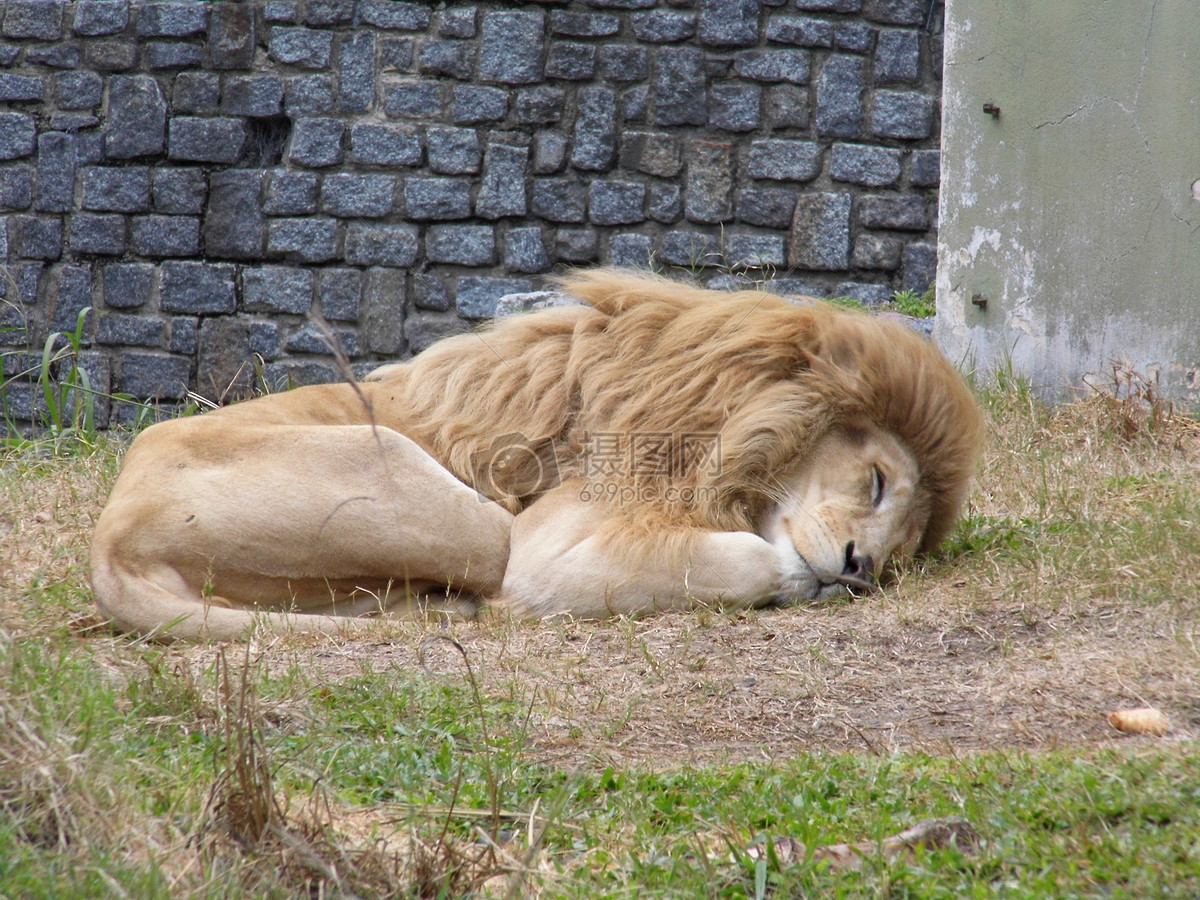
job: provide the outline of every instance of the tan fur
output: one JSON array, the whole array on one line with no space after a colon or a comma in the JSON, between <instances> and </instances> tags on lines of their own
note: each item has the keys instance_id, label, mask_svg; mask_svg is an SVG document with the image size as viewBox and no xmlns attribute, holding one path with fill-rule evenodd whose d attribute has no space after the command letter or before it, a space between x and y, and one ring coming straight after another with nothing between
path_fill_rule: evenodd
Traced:
<instances>
[{"instance_id":1,"label":"tan fur","mask_svg":"<svg viewBox=\"0 0 1200 900\"><path fill-rule=\"evenodd\" d=\"M831 434L850 435L860 449L840 454L861 461L868 455L912 476L900 523L913 540L880 540L886 552L932 548L946 533L963 502L979 449L981 417L961 378L933 346L902 326L816 304L802 307L756 291L721 295L640 274L600 269L574 274L561 287L591 305L514 317L486 331L446 339L408 363L385 367L361 384L306 388L155 426L136 440L97 530L93 556L95 590L101 609L123 628L188 637L235 636L260 612L271 627L332 628L325 615L409 609L411 595L445 588L503 601L523 614L629 612L707 602L755 605L785 596L797 564L770 530L803 482L835 478L860 495L873 476L860 465L820 478L814 452ZM619 502L595 502L587 460L597 435L641 435L720 435L720 467L677 460L678 440L658 447L668 458L630 459L603 479ZM877 511L864 508L831 525L839 555ZM510 435L520 446L507 467L494 465L496 441ZM719 570L698 594L699 566L738 573L726 593ZM212 626L213 610L242 614ZM670 474L635 471L653 461ZM198 519L208 519L202 539L193 536ZM310 612L322 615L269 618L282 612ZM824 591L832 559L820 568ZM472 487L498 503L477 502ZM445 469L461 484L438 481ZM409 552L418 537L430 546Z\"/></svg>"}]
</instances>

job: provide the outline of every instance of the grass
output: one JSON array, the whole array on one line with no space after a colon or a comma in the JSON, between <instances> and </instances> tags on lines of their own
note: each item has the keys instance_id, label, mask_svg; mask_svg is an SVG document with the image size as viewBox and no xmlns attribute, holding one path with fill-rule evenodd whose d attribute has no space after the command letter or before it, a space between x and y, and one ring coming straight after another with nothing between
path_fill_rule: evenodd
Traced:
<instances>
[{"instance_id":1,"label":"grass","mask_svg":"<svg viewBox=\"0 0 1200 900\"><path fill-rule=\"evenodd\" d=\"M967 514L939 556L910 565L879 597L853 603L736 615L707 611L645 620L539 626L500 621L395 624L353 641L297 637L247 646L155 646L109 634L95 618L86 583L86 541L115 471L120 445L98 433L83 452L65 452L61 437L0 449L0 771L0 896L27 897L776 897L1190 897L1200 894L1200 653L1197 649L1200 541L1200 428L1137 383L1051 410L1016 382L980 395L994 431ZM884 838L923 818L965 815L985 839L977 855L931 849L906 862L870 859L859 872L835 872L827 862L752 860L745 850L767 836L789 835L810 846ZM1102 720L1113 707L1160 705L1175 725L1167 738L1117 737Z\"/></svg>"}]
</instances>

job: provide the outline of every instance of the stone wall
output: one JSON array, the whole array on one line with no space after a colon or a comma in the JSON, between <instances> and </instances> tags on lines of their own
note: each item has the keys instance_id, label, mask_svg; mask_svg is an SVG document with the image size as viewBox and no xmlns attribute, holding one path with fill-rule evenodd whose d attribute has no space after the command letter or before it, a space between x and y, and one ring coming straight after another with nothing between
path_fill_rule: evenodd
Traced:
<instances>
[{"instance_id":1,"label":"stone wall","mask_svg":"<svg viewBox=\"0 0 1200 900\"><path fill-rule=\"evenodd\" d=\"M923 291L935 276L940 59L933 0L544 0L534 3L423 4L393 0L273 0L251 3L6 0L0 8L0 258L6 261L0 319L8 417L33 417L38 393L25 377L50 332L74 329L79 311L90 306L82 364L96 389L171 405L191 390L213 399L231 397L261 378L271 387L337 379L336 343L356 372L418 352L438 338L490 316L500 295L537 288L541 276L565 265L608 263L685 269L711 284L752 277L788 294L849 295L874 304L901 287ZM112 418L121 421L130 407L113 403Z\"/></svg>"}]
</instances>

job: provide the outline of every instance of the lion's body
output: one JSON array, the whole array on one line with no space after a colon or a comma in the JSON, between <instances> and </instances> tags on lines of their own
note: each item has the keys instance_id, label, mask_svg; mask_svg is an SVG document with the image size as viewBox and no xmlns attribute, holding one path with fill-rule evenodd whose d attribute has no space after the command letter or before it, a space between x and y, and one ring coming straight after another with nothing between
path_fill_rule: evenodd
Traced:
<instances>
[{"instance_id":1,"label":"lion's body","mask_svg":"<svg viewBox=\"0 0 1200 900\"><path fill-rule=\"evenodd\" d=\"M830 522L801 525L795 495L820 481L821 457L873 458L866 475L837 472L840 480L884 478L904 506L870 503L859 513L845 506L831 534L888 521L875 547L853 534L810 552L876 560L939 542L962 504L981 440L979 414L960 377L930 344L898 325L817 305L799 306L760 293L716 294L627 273L599 269L572 277L565 289L591 304L516 317L490 331L447 339L408 363L382 368L365 382L304 388L153 426L135 441L96 532L92 579L101 610L120 626L135 632L225 638L243 633L256 615L272 626L332 630L345 624L330 617L409 609L414 595L448 592L501 601L524 615L634 613L704 603L751 605L826 591L838 574L796 553Z\"/></svg>"}]
</instances>

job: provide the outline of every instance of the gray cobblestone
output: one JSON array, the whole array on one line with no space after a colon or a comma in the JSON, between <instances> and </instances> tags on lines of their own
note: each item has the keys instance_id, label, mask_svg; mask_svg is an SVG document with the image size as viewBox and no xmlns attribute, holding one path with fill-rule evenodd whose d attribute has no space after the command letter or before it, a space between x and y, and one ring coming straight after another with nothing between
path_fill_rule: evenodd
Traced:
<instances>
[{"instance_id":1,"label":"gray cobblestone","mask_svg":"<svg viewBox=\"0 0 1200 900\"><path fill-rule=\"evenodd\" d=\"M721 249L716 237L707 233L688 231L671 231L663 234L659 255L663 263L691 268L720 265L722 259Z\"/></svg>"},{"instance_id":2,"label":"gray cobblestone","mask_svg":"<svg viewBox=\"0 0 1200 900\"><path fill-rule=\"evenodd\" d=\"M222 114L236 116L263 117L277 115L282 111L283 97L283 82L277 75L255 75L253 76L236 76L227 80L221 97L219 109Z\"/></svg>"},{"instance_id":3,"label":"gray cobblestone","mask_svg":"<svg viewBox=\"0 0 1200 900\"><path fill-rule=\"evenodd\" d=\"M33 184L31 169L25 166L6 168L0 168L0 210L25 210L32 204ZM3 228L0 228L0 240L2 240ZM4 254L0 254L2 260Z\"/></svg>"},{"instance_id":4,"label":"gray cobblestone","mask_svg":"<svg viewBox=\"0 0 1200 900\"><path fill-rule=\"evenodd\" d=\"M403 187L408 218L419 221L464 219L470 217L470 182L464 179L424 177L407 178Z\"/></svg>"},{"instance_id":5,"label":"gray cobblestone","mask_svg":"<svg viewBox=\"0 0 1200 900\"><path fill-rule=\"evenodd\" d=\"M332 118L308 118L295 121L289 157L292 161L308 167L324 167L338 164L342 161L343 155L342 144L344 129L342 121Z\"/></svg>"},{"instance_id":6,"label":"gray cobblestone","mask_svg":"<svg viewBox=\"0 0 1200 900\"><path fill-rule=\"evenodd\" d=\"M165 312L184 313L197 315L234 312L236 308L236 293L234 285L235 267L229 264L218 264L190 261L167 261L162 264L160 271L160 309Z\"/></svg>"},{"instance_id":7,"label":"gray cobblestone","mask_svg":"<svg viewBox=\"0 0 1200 900\"><path fill-rule=\"evenodd\" d=\"M265 175L261 170L247 169L231 169L212 173L210 177L211 184L205 218L204 233L205 249L210 256L235 259L259 259L263 255L264 221L260 199Z\"/></svg>"},{"instance_id":8,"label":"gray cobblestone","mask_svg":"<svg viewBox=\"0 0 1200 900\"><path fill-rule=\"evenodd\" d=\"M472 174L479 172L482 158L482 149L478 134L474 129L441 127L427 129L426 136L426 150L430 169L436 173L449 175Z\"/></svg>"},{"instance_id":9,"label":"gray cobblestone","mask_svg":"<svg viewBox=\"0 0 1200 900\"><path fill-rule=\"evenodd\" d=\"M509 95L504 89L466 85L458 85L453 88L452 99L452 110L453 120L459 124L475 124L503 119L507 115L509 102Z\"/></svg>"},{"instance_id":10,"label":"gray cobblestone","mask_svg":"<svg viewBox=\"0 0 1200 900\"><path fill-rule=\"evenodd\" d=\"M82 207L87 210L123 212L148 212L150 208L150 169L144 166L120 167L85 167L81 168L82 192Z\"/></svg>"},{"instance_id":11,"label":"gray cobblestone","mask_svg":"<svg viewBox=\"0 0 1200 900\"><path fill-rule=\"evenodd\" d=\"M605 44L598 49L598 66L601 77L616 81L641 81L649 75L649 55L646 49L637 45Z\"/></svg>"},{"instance_id":12,"label":"gray cobblestone","mask_svg":"<svg viewBox=\"0 0 1200 900\"><path fill-rule=\"evenodd\" d=\"M737 192L736 201L736 214L739 221L764 227L786 229L791 223L797 196L793 191L776 188L759 189L747 188Z\"/></svg>"},{"instance_id":13,"label":"gray cobblestone","mask_svg":"<svg viewBox=\"0 0 1200 900\"><path fill-rule=\"evenodd\" d=\"M334 216L349 217L378 218L391 213L396 183L396 179L389 175L363 175L347 173L336 173L326 176L321 188L321 210Z\"/></svg>"},{"instance_id":14,"label":"gray cobblestone","mask_svg":"<svg viewBox=\"0 0 1200 900\"><path fill-rule=\"evenodd\" d=\"M613 91L603 87L586 87L579 90L579 113L576 123L571 163L576 168L589 171L606 171L613 165L616 149L616 99Z\"/></svg>"},{"instance_id":15,"label":"gray cobblestone","mask_svg":"<svg viewBox=\"0 0 1200 900\"><path fill-rule=\"evenodd\" d=\"M534 214L550 221L560 223L583 223L586 217L586 186L570 178L537 178L533 180L531 209Z\"/></svg>"},{"instance_id":16,"label":"gray cobblestone","mask_svg":"<svg viewBox=\"0 0 1200 900\"><path fill-rule=\"evenodd\" d=\"M136 30L139 35L145 37L162 36L183 37L204 32L207 28L208 4L197 2L147 2L136 4Z\"/></svg>"},{"instance_id":17,"label":"gray cobblestone","mask_svg":"<svg viewBox=\"0 0 1200 900\"><path fill-rule=\"evenodd\" d=\"M659 125L702 125L707 122L706 83L703 53L696 48L686 47L666 47L657 51L655 64L653 68L654 120Z\"/></svg>"},{"instance_id":18,"label":"gray cobblestone","mask_svg":"<svg viewBox=\"0 0 1200 900\"><path fill-rule=\"evenodd\" d=\"M571 264L585 264L595 261L598 257L598 235L594 230L585 228L560 228L555 233L555 241L554 245L556 258Z\"/></svg>"},{"instance_id":19,"label":"gray cobblestone","mask_svg":"<svg viewBox=\"0 0 1200 900\"><path fill-rule=\"evenodd\" d=\"M904 244L901 239L891 236L868 234L862 234L855 240L850 262L854 268L894 270L899 267L901 254Z\"/></svg>"},{"instance_id":20,"label":"gray cobblestone","mask_svg":"<svg viewBox=\"0 0 1200 900\"><path fill-rule=\"evenodd\" d=\"M780 49L743 51L734 58L734 71L740 76L762 82L788 82L796 84L807 84L810 78L811 54L806 50Z\"/></svg>"},{"instance_id":21,"label":"gray cobblestone","mask_svg":"<svg viewBox=\"0 0 1200 900\"><path fill-rule=\"evenodd\" d=\"M11 218L10 241L10 250L16 257L24 259L55 260L61 258L63 247L63 221L57 218L20 215Z\"/></svg>"},{"instance_id":22,"label":"gray cobblestone","mask_svg":"<svg viewBox=\"0 0 1200 900\"><path fill-rule=\"evenodd\" d=\"M334 89L332 77L325 74L309 74L311 75L294 76L284 79L284 109L289 116L295 118L316 118L326 116L334 112Z\"/></svg>"},{"instance_id":23,"label":"gray cobblestone","mask_svg":"<svg viewBox=\"0 0 1200 900\"><path fill-rule=\"evenodd\" d=\"M665 224L671 224L679 221L683 214L683 199L681 187L676 183L655 183L648 188L647 213L649 218L657 222Z\"/></svg>"},{"instance_id":24,"label":"gray cobblestone","mask_svg":"<svg viewBox=\"0 0 1200 900\"><path fill-rule=\"evenodd\" d=\"M655 10L656 11L633 13L631 20L636 35L640 40L652 43L671 43L685 40L694 36L697 30L696 14L692 13L684 13L671 11Z\"/></svg>"},{"instance_id":25,"label":"gray cobblestone","mask_svg":"<svg viewBox=\"0 0 1200 900\"><path fill-rule=\"evenodd\" d=\"M732 161L732 146L726 143L704 141L691 141L686 152L688 177L685 194L685 216L692 222L716 224L732 217L732 194L733 184Z\"/></svg>"},{"instance_id":26,"label":"gray cobblestone","mask_svg":"<svg viewBox=\"0 0 1200 900\"><path fill-rule=\"evenodd\" d=\"M446 9L441 12L439 21L438 34L443 37L466 38L472 38L476 36L477 30L477 7L472 7Z\"/></svg>"},{"instance_id":27,"label":"gray cobblestone","mask_svg":"<svg viewBox=\"0 0 1200 900\"><path fill-rule=\"evenodd\" d=\"M506 84L530 84L543 79L546 49L544 35L544 15L541 11L531 12L497 10L485 12L483 16L479 62L479 75L483 81Z\"/></svg>"},{"instance_id":28,"label":"gray cobblestone","mask_svg":"<svg viewBox=\"0 0 1200 900\"><path fill-rule=\"evenodd\" d=\"M28 114L17 112L0 112L0 160L16 159L33 154L36 144L37 131L34 118Z\"/></svg>"},{"instance_id":29,"label":"gray cobblestone","mask_svg":"<svg viewBox=\"0 0 1200 900\"><path fill-rule=\"evenodd\" d=\"M853 197L848 193L823 193L801 194L797 199L788 254L788 265L795 268L815 270L840 270L848 267L850 253L850 217Z\"/></svg>"},{"instance_id":30,"label":"gray cobblestone","mask_svg":"<svg viewBox=\"0 0 1200 900\"><path fill-rule=\"evenodd\" d=\"M141 307L150 300L156 266L140 263L116 263L103 266L101 275L102 293L105 305L110 308L125 309Z\"/></svg>"},{"instance_id":31,"label":"gray cobblestone","mask_svg":"<svg viewBox=\"0 0 1200 900\"><path fill-rule=\"evenodd\" d=\"M893 184L899 179L901 171L901 151L889 148L837 143L832 148L830 173L834 180L858 184L870 187L881 187Z\"/></svg>"},{"instance_id":32,"label":"gray cobblestone","mask_svg":"<svg viewBox=\"0 0 1200 900\"><path fill-rule=\"evenodd\" d=\"M37 210L48 212L67 212L73 208L75 202L74 189L78 157L75 137L59 132L49 132L39 136L37 154L37 192L34 205Z\"/></svg>"},{"instance_id":33,"label":"gray cobblestone","mask_svg":"<svg viewBox=\"0 0 1200 900\"><path fill-rule=\"evenodd\" d=\"M212 66L221 70L250 68L253 63L255 47L254 6L250 4L224 3L211 5L207 45Z\"/></svg>"},{"instance_id":34,"label":"gray cobblestone","mask_svg":"<svg viewBox=\"0 0 1200 900\"><path fill-rule=\"evenodd\" d=\"M340 111L347 113L366 113L371 107L375 98L375 81L374 64L376 43L374 35L364 30L343 37L338 47L338 89L337 104Z\"/></svg>"},{"instance_id":35,"label":"gray cobblestone","mask_svg":"<svg viewBox=\"0 0 1200 900\"><path fill-rule=\"evenodd\" d=\"M413 275L413 289L412 294L414 306L421 309L444 311L450 309L450 297L445 285L441 279L431 274L418 273Z\"/></svg>"},{"instance_id":36,"label":"gray cobblestone","mask_svg":"<svg viewBox=\"0 0 1200 900\"><path fill-rule=\"evenodd\" d=\"M516 118L519 123L532 125L554 123L561 119L566 94L561 88L545 86L521 90L517 93L516 108Z\"/></svg>"},{"instance_id":37,"label":"gray cobblestone","mask_svg":"<svg viewBox=\"0 0 1200 900\"><path fill-rule=\"evenodd\" d=\"M539 175L552 174L558 172L565 166L568 143L567 137L560 132L552 131L541 131L534 137L533 169L534 173Z\"/></svg>"},{"instance_id":38,"label":"gray cobblestone","mask_svg":"<svg viewBox=\"0 0 1200 900\"><path fill-rule=\"evenodd\" d=\"M527 273L537 273L547 271L551 263L540 228L534 227L510 228L505 237L505 254L504 259L505 267L508 271Z\"/></svg>"},{"instance_id":39,"label":"gray cobblestone","mask_svg":"<svg viewBox=\"0 0 1200 900\"><path fill-rule=\"evenodd\" d=\"M186 357L170 356L138 352L121 353L121 376L117 381L120 390L139 399L148 400L180 400L186 395L192 363Z\"/></svg>"},{"instance_id":40,"label":"gray cobblestone","mask_svg":"<svg viewBox=\"0 0 1200 900\"><path fill-rule=\"evenodd\" d=\"M409 80L404 80L385 85L383 104L385 112L391 117L422 118L436 116L442 109L442 88L441 84Z\"/></svg>"},{"instance_id":41,"label":"gray cobblestone","mask_svg":"<svg viewBox=\"0 0 1200 900\"><path fill-rule=\"evenodd\" d=\"M351 222L348 226L346 240L345 261L353 265L401 267L410 266L415 262L419 246L418 229L414 226L402 224L382 224Z\"/></svg>"},{"instance_id":42,"label":"gray cobblestone","mask_svg":"<svg viewBox=\"0 0 1200 900\"><path fill-rule=\"evenodd\" d=\"M727 84L713 86L710 90L710 124L728 131L737 132L755 131L759 126L760 121L762 89L756 85Z\"/></svg>"},{"instance_id":43,"label":"gray cobblestone","mask_svg":"<svg viewBox=\"0 0 1200 900\"><path fill-rule=\"evenodd\" d=\"M919 187L936 187L940 182L940 150L916 150L911 153L910 171L909 178L912 185Z\"/></svg>"},{"instance_id":44,"label":"gray cobblestone","mask_svg":"<svg viewBox=\"0 0 1200 900\"><path fill-rule=\"evenodd\" d=\"M887 286L871 283L848 281L837 284L832 296L854 299L868 307L876 307L888 303L892 297L892 292Z\"/></svg>"},{"instance_id":45,"label":"gray cobblestone","mask_svg":"<svg viewBox=\"0 0 1200 900\"><path fill-rule=\"evenodd\" d=\"M71 218L68 244L71 250L80 254L117 256L123 254L126 248L126 221L123 215L78 213Z\"/></svg>"},{"instance_id":46,"label":"gray cobblestone","mask_svg":"<svg viewBox=\"0 0 1200 900\"><path fill-rule=\"evenodd\" d=\"M270 215L302 215L315 213L318 185L318 175L310 172L296 172L280 169L271 171L262 211Z\"/></svg>"},{"instance_id":47,"label":"gray cobblestone","mask_svg":"<svg viewBox=\"0 0 1200 900\"><path fill-rule=\"evenodd\" d=\"M572 37L605 37L615 35L620 31L621 20L618 16L610 14L584 13L555 10L550 13L550 31L555 34Z\"/></svg>"},{"instance_id":48,"label":"gray cobblestone","mask_svg":"<svg viewBox=\"0 0 1200 900\"><path fill-rule=\"evenodd\" d=\"M427 228L425 242L425 254L429 262L471 266L493 265L496 256L495 237L492 226L462 225L434 225Z\"/></svg>"},{"instance_id":49,"label":"gray cobblestone","mask_svg":"<svg viewBox=\"0 0 1200 900\"><path fill-rule=\"evenodd\" d=\"M707 46L725 48L751 46L757 43L759 37L758 22L760 5L758 0L703 0L700 11L698 37L701 43Z\"/></svg>"},{"instance_id":50,"label":"gray cobblestone","mask_svg":"<svg viewBox=\"0 0 1200 900\"><path fill-rule=\"evenodd\" d=\"M168 326L169 334L167 350L173 354L194 355L198 348L198 339L199 321L196 317L186 316L175 316L170 318Z\"/></svg>"},{"instance_id":51,"label":"gray cobblestone","mask_svg":"<svg viewBox=\"0 0 1200 900\"><path fill-rule=\"evenodd\" d=\"M937 258L937 248L935 244L922 242L915 242L905 245L902 254L902 288L920 293L924 293L936 278Z\"/></svg>"},{"instance_id":52,"label":"gray cobblestone","mask_svg":"<svg viewBox=\"0 0 1200 900\"><path fill-rule=\"evenodd\" d=\"M526 214L525 174L529 153L528 147L518 147L501 144L489 144L484 163L484 173L476 202L476 216L487 219L495 219L507 216L522 216Z\"/></svg>"},{"instance_id":53,"label":"gray cobblestone","mask_svg":"<svg viewBox=\"0 0 1200 900\"><path fill-rule=\"evenodd\" d=\"M42 77L14 75L0 72L0 101L35 101L43 99L45 92L45 86Z\"/></svg>"},{"instance_id":54,"label":"gray cobblestone","mask_svg":"<svg viewBox=\"0 0 1200 900\"><path fill-rule=\"evenodd\" d=\"M153 69L187 68L199 66L204 61L204 55L202 49L196 45L173 42L151 42L144 46L143 57L146 67Z\"/></svg>"},{"instance_id":55,"label":"gray cobblestone","mask_svg":"<svg viewBox=\"0 0 1200 900\"><path fill-rule=\"evenodd\" d=\"M399 0L361 0L360 11L362 21L382 28L409 31L418 31L426 29L430 23L431 13L425 3L403 2Z\"/></svg>"},{"instance_id":56,"label":"gray cobblestone","mask_svg":"<svg viewBox=\"0 0 1200 900\"><path fill-rule=\"evenodd\" d=\"M506 294L529 292L534 288L532 282L526 279L503 278L475 276L465 276L458 279L456 294L456 306L460 315L470 318L488 318L494 314L497 301Z\"/></svg>"},{"instance_id":57,"label":"gray cobblestone","mask_svg":"<svg viewBox=\"0 0 1200 900\"><path fill-rule=\"evenodd\" d=\"M109 313L99 317L97 323L96 342L100 344L115 345L126 345L157 348L162 346L166 330L166 323L160 319L125 313Z\"/></svg>"},{"instance_id":58,"label":"gray cobblestone","mask_svg":"<svg viewBox=\"0 0 1200 900\"><path fill-rule=\"evenodd\" d=\"M319 277L318 288L318 298L322 317L332 321L357 322L362 291L362 273L356 269L332 268L322 270Z\"/></svg>"},{"instance_id":59,"label":"gray cobblestone","mask_svg":"<svg viewBox=\"0 0 1200 900\"><path fill-rule=\"evenodd\" d=\"M158 212L177 214L198 214L202 212L206 193L205 175L202 169L187 167L183 168L158 169L153 172L152 187L153 208Z\"/></svg>"},{"instance_id":60,"label":"gray cobblestone","mask_svg":"<svg viewBox=\"0 0 1200 900\"><path fill-rule=\"evenodd\" d=\"M559 41L550 46L545 67L546 77L566 80L587 80L594 76L596 69L597 48L593 45L573 42Z\"/></svg>"},{"instance_id":61,"label":"gray cobblestone","mask_svg":"<svg viewBox=\"0 0 1200 900\"><path fill-rule=\"evenodd\" d=\"M168 121L168 155L172 160L229 164L238 161L246 136L246 126L242 120L233 118L204 118L177 116Z\"/></svg>"},{"instance_id":62,"label":"gray cobblestone","mask_svg":"<svg viewBox=\"0 0 1200 900\"><path fill-rule=\"evenodd\" d=\"M818 79L817 90L816 129L819 135L833 137L856 137L862 129L864 114L864 61L859 58L835 55L827 60Z\"/></svg>"},{"instance_id":63,"label":"gray cobblestone","mask_svg":"<svg viewBox=\"0 0 1200 900\"><path fill-rule=\"evenodd\" d=\"M54 77L58 106L63 109L77 110L94 108L101 102L103 86L103 81L98 73L87 71L58 72Z\"/></svg>"},{"instance_id":64,"label":"gray cobblestone","mask_svg":"<svg viewBox=\"0 0 1200 900\"><path fill-rule=\"evenodd\" d=\"M925 0L864 0L862 11L866 18L871 21L894 25L923 25L926 14L926 5Z\"/></svg>"},{"instance_id":65,"label":"gray cobblestone","mask_svg":"<svg viewBox=\"0 0 1200 900\"><path fill-rule=\"evenodd\" d=\"M882 90L875 93L871 111L872 133L878 136L902 139L921 139L929 137L933 133L934 123L934 99L914 91L899 92Z\"/></svg>"},{"instance_id":66,"label":"gray cobblestone","mask_svg":"<svg viewBox=\"0 0 1200 900\"><path fill-rule=\"evenodd\" d=\"M919 231L925 231L929 226L929 217L925 200L919 197L903 196L868 196L862 198L856 205L856 221L865 228Z\"/></svg>"},{"instance_id":67,"label":"gray cobblestone","mask_svg":"<svg viewBox=\"0 0 1200 900\"><path fill-rule=\"evenodd\" d=\"M281 256L287 259L307 263L318 263L331 261L339 257L337 219L311 217L307 218L283 218L267 220L267 254L273 256Z\"/></svg>"},{"instance_id":68,"label":"gray cobblestone","mask_svg":"<svg viewBox=\"0 0 1200 900\"><path fill-rule=\"evenodd\" d=\"M76 5L73 29L77 35L93 36L115 34L124 30L128 24L129 8L127 0L80 0Z\"/></svg>"},{"instance_id":69,"label":"gray cobblestone","mask_svg":"<svg viewBox=\"0 0 1200 900\"><path fill-rule=\"evenodd\" d=\"M299 353L333 354L335 349L339 347L347 356L356 356L359 352L357 333L348 329L332 329L328 332L313 323L306 323L287 340L285 348L288 352Z\"/></svg>"},{"instance_id":70,"label":"gray cobblestone","mask_svg":"<svg viewBox=\"0 0 1200 900\"><path fill-rule=\"evenodd\" d=\"M773 139L754 141L750 146L747 155L747 170L755 178L778 180L810 181L819 175L821 170L822 154L820 146L814 142Z\"/></svg>"},{"instance_id":71,"label":"gray cobblestone","mask_svg":"<svg viewBox=\"0 0 1200 900\"><path fill-rule=\"evenodd\" d=\"M142 75L126 76L114 75L108 81L108 124L105 141L105 153L111 159L124 159L161 153L164 146L167 106L157 81L151 77Z\"/></svg>"},{"instance_id":72,"label":"gray cobblestone","mask_svg":"<svg viewBox=\"0 0 1200 900\"><path fill-rule=\"evenodd\" d=\"M332 32L300 27L277 26L270 29L268 44L269 57L279 62L304 68L317 69L324 69L329 66L332 54Z\"/></svg>"},{"instance_id":73,"label":"gray cobblestone","mask_svg":"<svg viewBox=\"0 0 1200 900\"><path fill-rule=\"evenodd\" d=\"M269 378L296 382L337 377L316 328L296 321L314 309L343 331L359 372L465 327L450 299L473 317L486 315L505 278L595 262L708 269L700 280L729 288L792 266L788 289L883 298L900 285L923 291L936 263L937 97L941 36L924 32L927 0L551 0L531 4L437 4L383 0L264 0L253 5L194 0L8 0L0 16L0 152L0 252L12 276L2 292L29 300L30 329L0 334L5 347L32 340L88 302L126 318L96 319L96 363L119 388L126 363L150 366L141 390L174 366L193 388L214 396L216 381L234 379L255 352L268 362Z\"/></svg>"},{"instance_id":74,"label":"gray cobblestone","mask_svg":"<svg viewBox=\"0 0 1200 900\"><path fill-rule=\"evenodd\" d=\"M728 234L725 238L724 261L729 268L754 270L759 269L781 267L785 264L785 244L783 236L775 235Z\"/></svg>"},{"instance_id":75,"label":"gray cobblestone","mask_svg":"<svg viewBox=\"0 0 1200 900\"><path fill-rule=\"evenodd\" d=\"M874 67L874 74L877 82L882 84L897 83L917 83L920 78L920 33L914 30L885 29L880 32L876 45Z\"/></svg>"},{"instance_id":76,"label":"gray cobblestone","mask_svg":"<svg viewBox=\"0 0 1200 900\"><path fill-rule=\"evenodd\" d=\"M274 312L302 315L308 313L312 305L314 276L310 269L285 266L264 266L260 268L245 268L242 273L242 293L244 309L249 312Z\"/></svg>"},{"instance_id":77,"label":"gray cobblestone","mask_svg":"<svg viewBox=\"0 0 1200 900\"><path fill-rule=\"evenodd\" d=\"M396 166L415 166L420 164L422 159L422 145L420 135L410 127L395 125L357 123L351 127L349 157L350 161L373 165Z\"/></svg>"},{"instance_id":78,"label":"gray cobblestone","mask_svg":"<svg viewBox=\"0 0 1200 900\"><path fill-rule=\"evenodd\" d=\"M175 77L172 101L172 110L177 114L197 114L202 115L216 113L219 101L220 85L219 76L211 73L199 72L181 72ZM112 2L112 0L102 0L102 2Z\"/></svg>"},{"instance_id":79,"label":"gray cobblestone","mask_svg":"<svg viewBox=\"0 0 1200 900\"><path fill-rule=\"evenodd\" d=\"M9 37L48 40L58 39L62 34L62 16L64 4L50 0L8 0L4 12L3 25L0 32Z\"/></svg>"},{"instance_id":80,"label":"gray cobblestone","mask_svg":"<svg viewBox=\"0 0 1200 900\"><path fill-rule=\"evenodd\" d=\"M649 235L632 233L613 234L609 244L607 261L611 265L628 268L651 268L654 251L653 240Z\"/></svg>"}]
</instances>

